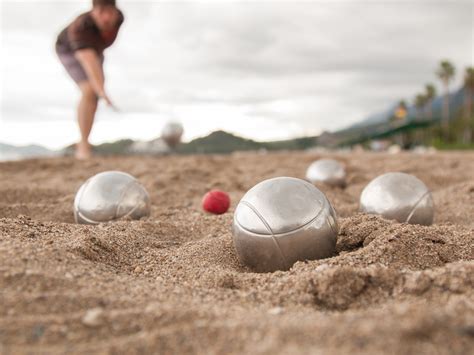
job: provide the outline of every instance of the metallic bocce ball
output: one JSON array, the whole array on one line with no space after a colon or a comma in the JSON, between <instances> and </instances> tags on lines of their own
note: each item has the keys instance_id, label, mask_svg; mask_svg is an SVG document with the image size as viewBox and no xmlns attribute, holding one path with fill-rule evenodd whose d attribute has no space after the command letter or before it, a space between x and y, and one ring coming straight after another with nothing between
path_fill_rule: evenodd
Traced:
<instances>
[{"instance_id":1,"label":"metallic bocce ball","mask_svg":"<svg viewBox=\"0 0 474 355\"><path fill-rule=\"evenodd\" d=\"M360 209L362 212L381 215L385 218L413 224L429 225L433 223L434 211L433 200L430 192L424 183L414 176L408 174L396 172L381 175L370 182L363 190L360 199Z\"/></svg>"},{"instance_id":2,"label":"metallic bocce ball","mask_svg":"<svg viewBox=\"0 0 474 355\"><path fill-rule=\"evenodd\" d=\"M285 177L280 177L263 181L248 191L239 203L235 211L233 223L233 237L235 248L241 263L258 272L267 272L290 269L296 261L311 260L330 257L334 254L338 230L336 213L324 194L313 185L300 179Z\"/></svg>"},{"instance_id":3,"label":"metallic bocce ball","mask_svg":"<svg viewBox=\"0 0 474 355\"><path fill-rule=\"evenodd\" d=\"M88 179L80 188L75 196L74 205L74 214L76 223L87 224L96 224L102 222L106 222L126 217L133 219L139 219L150 214L150 201L148 193L142 185L132 176L126 173L115 171L109 171L100 173Z\"/></svg>"},{"instance_id":4,"label":"metallic bocce ball","mask_svg":"<svg viewBox=\"0 0 474 355\"><path fill-rule=\"evenodd\" d=\"M181 123L177 122L168 122L163 128L161 134L162 139L166 142L169 147L176 147L181 141L182 136L184 131L184 129Z\"/></svg>"},{"instance_id":5,"label":"metallic bocce ball","mask_svg":"<svg viewBox=\"0 0 474 355\"><path fill-rule=\"evenodd\" d=\"M306 172L306 179L312 183L323 183L331 186L335 186L344 187L346 183L346 173L343 165L339 162L335 160L331 159L321 159L312 163L308 168Z\"/></svg>"}]
</instances>

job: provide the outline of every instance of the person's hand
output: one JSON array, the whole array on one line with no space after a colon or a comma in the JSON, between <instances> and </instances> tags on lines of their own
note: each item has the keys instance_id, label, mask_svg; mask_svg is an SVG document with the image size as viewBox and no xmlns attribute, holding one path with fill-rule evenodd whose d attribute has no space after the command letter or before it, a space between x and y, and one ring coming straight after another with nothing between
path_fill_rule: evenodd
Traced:
<instances>
[{"instance_id":1,"label":"person's hand","mask_svg":"<svg viewBox=\"0 0 474 355\"><path fill-rule=\"evenodd\" d=\"M118 109L111 100L105 92L104 92L100 94L99 97L104 100L107 105L115 111L119 111Z\"/></svg>"}]
</instances>

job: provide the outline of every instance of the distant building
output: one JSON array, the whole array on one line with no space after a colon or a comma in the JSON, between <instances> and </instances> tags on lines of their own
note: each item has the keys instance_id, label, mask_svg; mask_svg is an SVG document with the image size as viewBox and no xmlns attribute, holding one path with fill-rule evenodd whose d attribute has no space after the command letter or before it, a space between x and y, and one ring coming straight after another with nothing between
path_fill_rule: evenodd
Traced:
<instances>
[{"instance_id":1,"label":"distant building","mask_svg":"<svg viewBox=\"0 0 474 355\"><path fill-rule=\"evenodd\" d=\"M166 154L170 152L170 149L163 139L159 138L149 141L139 141L132 143L128 150L129 150L129 153L136 154L148 154L155 155Z\"/></svg>"},{"instance_id":2,"label":"distant building","mask_svg":"<svg viewBox=\"0 0 474 355\"><path fill-rule=\"evenodd\" d=\"M379 152L387 150L391 143L389 140L372 140L369 145L370 145L370 149L373 151L375 151Z\"/></svg>"},{"instance_id":3,"label":"distant building","mask_svg":"<svg viewBox=\"0 0 474 355\"><path fill-rule=\"evenodd\" d=\"M397 110L395 112L395 117L398 119L405 119L407 114L407 112L406 108L400 107L401 108L397 108Z\"/></svg>"}]
</instances>

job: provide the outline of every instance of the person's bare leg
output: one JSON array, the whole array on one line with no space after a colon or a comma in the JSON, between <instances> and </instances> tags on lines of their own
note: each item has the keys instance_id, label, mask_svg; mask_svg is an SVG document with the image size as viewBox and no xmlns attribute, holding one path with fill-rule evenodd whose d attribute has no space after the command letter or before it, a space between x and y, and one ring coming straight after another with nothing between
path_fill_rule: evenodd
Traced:
<instances>
[{"instance_id":1,"label":"person's bare leg","mask_svg":"<svg viewBox=\"0 0 474 355\"><path fill-rule=\"evenodd\" d=\"M78 107L78 123L81 135L81 139L76 148L76 158L81 159L81 160L90 158L92 154L91 146L89 142L89 137L93 124L98 102L98 98L89 82L85 81L78 84L81 91L81 98Z\"/></svg>"}]
</instances>

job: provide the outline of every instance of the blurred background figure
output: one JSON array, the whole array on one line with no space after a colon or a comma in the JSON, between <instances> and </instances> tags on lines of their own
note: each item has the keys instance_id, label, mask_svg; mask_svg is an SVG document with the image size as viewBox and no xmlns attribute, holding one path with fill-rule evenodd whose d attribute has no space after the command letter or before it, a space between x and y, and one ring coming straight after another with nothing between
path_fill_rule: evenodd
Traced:
<instances>
[{"instance_id":1,"label":"blurred background figure","mask_svg":"<svg viewBox=\"0 0 474 355\"><path fill-rule=\"evenodd\" d=\"M103 68L104 58L104 50L113 44L124 19L122 12L117 8L115 0L92 0L92 10L79 16L59 34L56 43L56 52L61 62L69 75L78 86L82 93L77 110L77 115L81 138L76 147L76 159L86 159L90 157L92 152L89 137L93 124L99 98L104 100L109 107L116 108L106 93L104 84L105 80Z\"/></svg>"}]
</instances>

